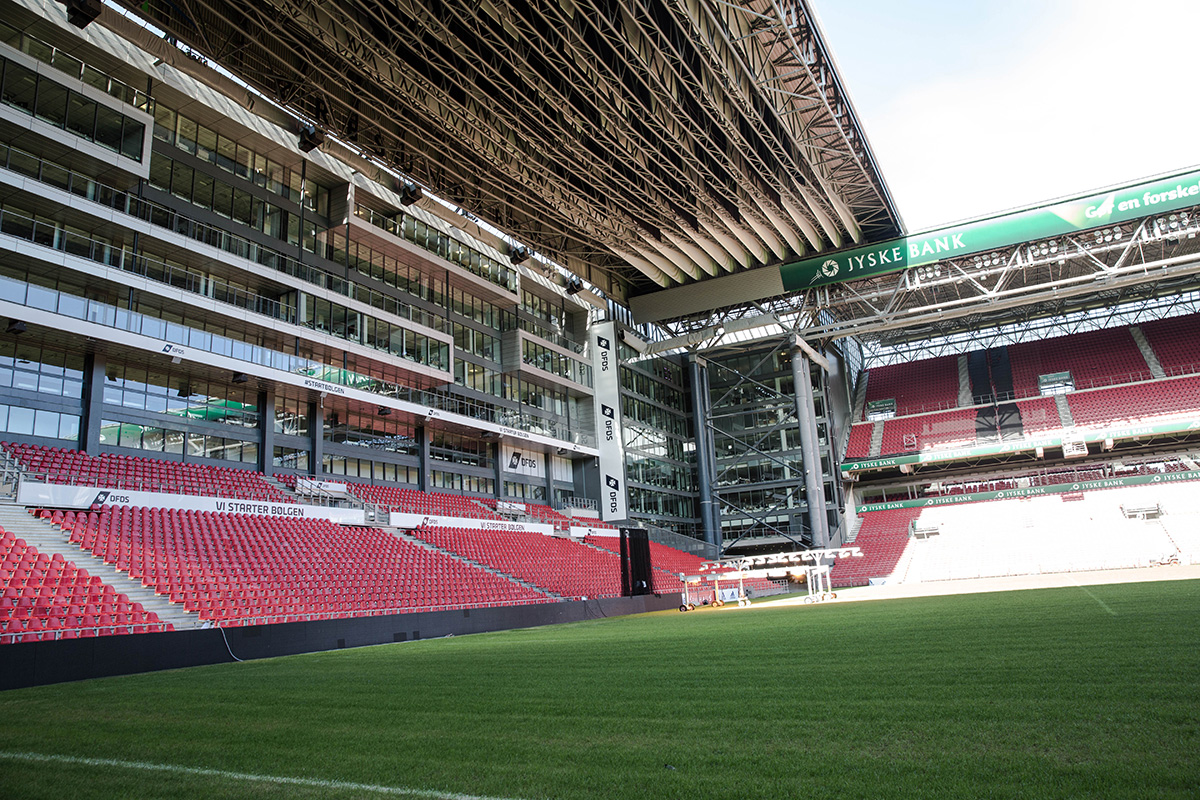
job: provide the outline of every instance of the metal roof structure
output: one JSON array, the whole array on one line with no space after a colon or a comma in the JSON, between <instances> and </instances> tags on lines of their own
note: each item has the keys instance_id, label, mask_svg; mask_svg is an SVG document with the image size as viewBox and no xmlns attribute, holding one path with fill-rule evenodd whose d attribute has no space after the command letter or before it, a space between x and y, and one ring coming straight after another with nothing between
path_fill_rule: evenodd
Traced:
<instances>
[{"instance_id":1,"label":"metal roof structure","mask_svg":"<svg viewBox=\"0 0 1200 800\"><path fill-rule=\"evenodd\" d=\"M967 244L958 255L952 252L854 278L845 273L848 256L863 249L827 253L822 263L840 278L790 292L769 288L727 304L695 302L696 312L655 320L672 335L705 349L722 347L752 338L791 332L815 343L853 336L872 352L898 348L914 354L926 343L957 339L970 350L970 341L998 328L1120 309L1167 308L1163 299L1185 297L1200 289L1200 170L1186 172L1029 208L879 244L890 253L953 239L958 231ZM731 284L718 293L715 285L637 297L634 307L677 308L685 291L732 298L738 288ZM970 247L970 234L986 239L994 229L1001 231L1003 245ZM1058 232L1051 236L1037 233L1042 219L1049 219ZM1130 209L1114 214L1112 198L1124 198ZM1144 198L1164 198L1146 206Z\"/></svg>"},{"instance_id":2,"label":"metal roof structure","mask_svg":"<svg viewBox=\"0 0 1200 800\"><path fill-rule=\"evenodd\" d=\"M899 235L904 228L816 23L805 0L538 0L518 3L505 0L265 0L256 4L215 0L123 0L121 5L330 134L410 177L433 193L496 227L622 301L638 294Z\"/></svg>"}]
</instances>

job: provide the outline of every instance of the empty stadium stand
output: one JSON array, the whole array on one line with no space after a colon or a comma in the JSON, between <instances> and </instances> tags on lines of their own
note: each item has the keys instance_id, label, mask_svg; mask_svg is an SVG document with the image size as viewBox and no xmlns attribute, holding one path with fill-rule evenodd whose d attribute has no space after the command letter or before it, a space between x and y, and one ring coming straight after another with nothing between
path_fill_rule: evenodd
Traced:
<instances>
[{"instance_id":1,"label":"empty stadium stand","mask_svg":"<svg viewBox=\"0 0 1200 800\"><path fill-rule=\"evenodd\" d=\"M1200 343L1200 314L1147 323L1139 327L1151 349L1144 354L1130 328L1100 330L968 353L968 369L974 406L954 408L951 392L959 380L950 356L869 369L867 398L896 397L896 415L883 423L880 452L871 453L872 423L860 422L851 426L845 459L860 459L1051 435L1072 428L1108 428L1200 415ZM1059 398L1040 395L1039 375L1069 371L1075 388Z\"/></svg>"},{"instance_id":2,"label":"empty stadium stand","mask_svg":"<svg viewBox=\"0 0 1200 800\"><path fill-rule=\"evenodd\" d=\"M0 442L1 446L32 476L42 476L50 483L192 495L215 496L265 502L295 502L291 498L264 480L262 474L249 469L170 461L118 454L104 454L92 456L76 450L21 443Z\"/></svg>"},{"instance_id":3,"label":"empty stadium stand","mask_svg":"<svg viewBox=\"0 0 1200 800\"><path fill-rule=\"evenodd\" d=\"M830 576L832 587L839 588L866 585L873 578L881 578L891 575L909 542L910 523L920 515L920 509L895 509L869 513L864 516L862 525L852 545L862 550L862 557L838 559L832 568Z\"/></svg>"},{"instance_id":4,"label":"empty stadium stand","mask_svg":"<svg viewBox=\"0 0 1200 800\"><path fill-rule=\"evenodd\" d=\"M577 599L588 597L616 597L621 595L620 558L614 554L597 550L567 539L535 533L512 531L480 530L445 527L412 529L411 535L437 547L549 591L562 598Z\"/></svg>"},{"instance_id":5,"label":"empty stadium stand","mask_svg":"<svg viewBox=\"0 0 1200 800\"><path fill-rule=\"evenodd\" d=\"M919 361L878 367L870 370L866 398L867 404L875 400L892 399L896 400L896 414L900 416L938 409L952 408L958 405L959 387L958 356L945 356Z\"/></svg>"},{"instance_id":6,"label":"empty stadium stand","mask_svg":"<svg viewBox=\"0 0 1200 800\"><path fill-rule=\"evenodd\" d=\"M1038 396L1039 392L1039 375L1062 372L1071 372L1077 388L1143 381L1152 378L1147 362L1127 328L1113 328L1078 333L1067 337L1058 337L1012 345L1008 346L1015 396L1020 397Z\"/></svg>"},{"instance_id":7,"label":"empty stadium stand","mask_svg":"<svg viewBox=\"0 0 1200 800\"><path fill-rule=\"evenodd\" d=\"M161 622L154 612L144 610L140 603L131 603L126 596L57 553L50 555L39 551L11 533L0 528L0 644L174 630L172 624Z\"/></svg>"},{"instance_id":8,"label":"empty stadium stand","mask_svg":"<svg viewBox=\"0 0 1200 800\"><path fill-rule=\"evenodd\" d=\"M424 492L411 488L347 482L348 491L355 496L389 511L474 519L503 519L483 503L469 497L436 492Z\"/></svg>"},{"instance_id":9,"label":"empty stadium stand","mask_svg":"<svg viewBox=\"0 0 1200 800\"><path fill-rule=\"evenodd\" d=\"M1200 412L1200 376L1186 376L1141 384L1070 393L1067 397L1075 423L1081 426L1108 427L1134 424L1155 420L1194 416Z\"/></svg>"},{"instance_id":10,"label":"empty stadium stand","mask_svg":"<svg viewBox=\"0 0 1200 800\"><path fill-rule=\"evenodd\" d=\"M1140 327L1164 371L1169 375L1200 371L1200 315L1187 315L1142 323Z\"/></svg>"},{"instance_id":11,"label":"empty stadium stand","mask_svg":"<svg viewBox=\"0 0 1200 800\"><path fill-rule=\"evenodd\" d=\"M70 533L70 541L90 551L212 623L220 625L256 624L410 611L546 602L546 595L450 557L376 529L341 527L326 521L160 509L104 507L100 512L47 512Z\"/></svg>"}]
</instances>

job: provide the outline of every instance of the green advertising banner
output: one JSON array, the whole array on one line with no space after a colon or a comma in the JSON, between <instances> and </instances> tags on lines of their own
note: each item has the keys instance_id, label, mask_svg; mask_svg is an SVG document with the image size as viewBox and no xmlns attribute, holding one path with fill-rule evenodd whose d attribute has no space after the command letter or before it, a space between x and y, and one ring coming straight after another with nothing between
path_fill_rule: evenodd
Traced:
<instances>
[{"instance_id":1,"label":"green advertising banner","mask_svg":"<svg viewBox=\"0 0 1200 800\"><path fill-rule=\"evenodd\" d=\"M862 505L856 511L863 513L906 508L921 508L1000 499L1010 499L1143 485L1200 480L1200 470L1183 472L1133 476L1006 490L934 497Z\"/></svg>"},{"instance_id":2,"label":"green advertising banner","mask_svg":"<svg viewBox=\"0 0 1200 800\"><path fill-rule=\"evenodd\" d=\"M1200 171L1195 171L1016 213L914 235L854 249L826 254L780 266L784 288L788 291L802 290L810 287L865 278L1026 242L1080 231L1126 221L1155 213L1163 213L1200 204Z\"/></svg>"},{"instance_id":3,"label":"green advertising banner","mask_svg":"<svg viewBox=\"0 0 1200 800\"><path fill-rule=\"evenodd\" d=\"M904 465L957 460L1033 450L1039 447L1062 447L1062 436L1052 436L951 449L927 451L843 462L840 466L841 472L846 473ZM1081 431L1079 438L1088 443L1102 442L1108 439L1118 440L1148 436L1187 432L1200 430L1200 419L1180 419L1166 422L1110 429Z\"/></svg>"}]
</instances>

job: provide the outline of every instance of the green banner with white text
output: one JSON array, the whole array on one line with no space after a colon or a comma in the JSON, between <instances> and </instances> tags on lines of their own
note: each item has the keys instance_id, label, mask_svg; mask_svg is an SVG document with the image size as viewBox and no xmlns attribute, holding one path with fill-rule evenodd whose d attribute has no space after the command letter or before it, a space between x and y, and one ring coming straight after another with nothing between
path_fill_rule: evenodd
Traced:
<instances>
[{"instance_id":1,"label":"green banner with white text","mask_svg":"<svg viewBox=\"0 0 1200 800\"><path fill-rule=\"evenodd\" d=\"M1025 439L967 447L909 453L843 462L840 466L841 473L847 473L898 466L906 464L918 464L967 459L1027 451L1039 448L1062 447L1063 437L1058 435L1033 439ZM1115 441L1140 437L1200 431L1200 419L1179 419L1155 424L1146 424L1108 429L1081 431L1077 437L1088 443L1105 442L1108 438Z\"/></svg>"},{"instance_id":2,"label":"green banner with white text","mask_svg":"<svg viewBox=\"0 0 1200 800\"><path fill-rule=\"evenodd\" d=\"M866 504L857 509L857 513L865 513L906 508L922 508L1001 499L1011 499L1144 485L1161 484L1200 480L1200 471L1181 472L1131 476L997 491L952 495L880 503Z\"/></svg>"},{"instance_id":3,"label":"green banner with white text","mask_svg":"<svg viewBox=\"0 0 1200 800\"><path fill-rule=\"evenodd\" d=\"M1200 204L1200 171L1194 171L1042 207L900 238L859 248L826 254L780 266L784 288L788 291L802 290L814 286L861 279L1017 244L1076 232Z\"/></svg>"}]
</instances>

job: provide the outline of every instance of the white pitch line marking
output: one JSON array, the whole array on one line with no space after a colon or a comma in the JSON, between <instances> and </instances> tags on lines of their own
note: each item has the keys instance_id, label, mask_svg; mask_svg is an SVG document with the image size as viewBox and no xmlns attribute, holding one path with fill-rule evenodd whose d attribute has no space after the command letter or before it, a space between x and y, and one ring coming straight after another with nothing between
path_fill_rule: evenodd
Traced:
<instances>
[{"instance_id":1,"label":"white pitch line marking","mask_svg":"<svg viewBox=\"0 0 1200 800\"><path fill-rule=\"evenodd\" d=\"M145 762L24 752L0 751L0 759L14 760L41 763L56 763L89 766L97 766L192 775L242 781L248 781L314 788L365 792L437 800L519 800L515 798L496 797L414 788L368 784L344 781L253 774L214 769Z\"/></svg>"}]
</instances>

